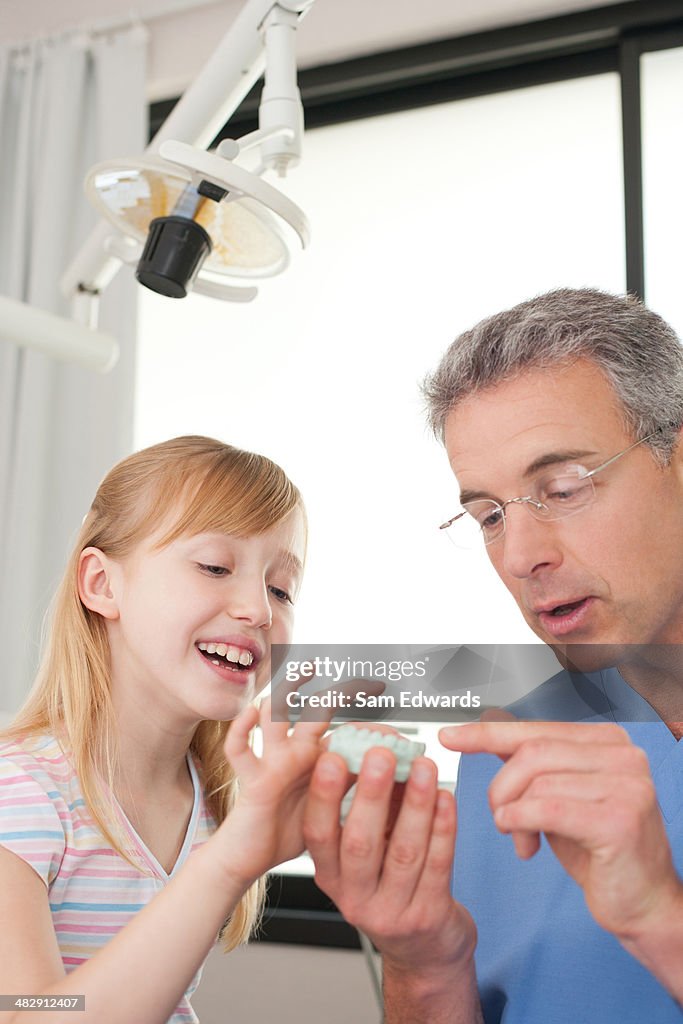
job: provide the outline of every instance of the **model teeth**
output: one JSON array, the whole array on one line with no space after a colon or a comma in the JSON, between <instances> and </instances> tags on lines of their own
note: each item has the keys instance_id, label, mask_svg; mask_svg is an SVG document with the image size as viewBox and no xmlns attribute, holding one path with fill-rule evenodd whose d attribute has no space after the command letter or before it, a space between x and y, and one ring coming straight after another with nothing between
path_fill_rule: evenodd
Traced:
<instances>
[{"instance_id":1,"label":"model teeth","mask_svg":"<svg viewBox=\"0 0 683 1024\"><path fill-rule=\"evenodd\" d=\"M396 781L406 781L410 772L410 763L425 752L425 743L411 741L401 736L363 728L359 729L352 725L347 725L336 728L330 739L329 750L340 754L345 760L350 771L357 774L360 770L365 752L372 747L380 746L389 749L396 755L397 761L395 776Z\"/></svg>"},{"instance_id":2,"label":"model teeth","mask_svg":"<svg viewBox=\"0 0 683 1024\"><path fill-rule=\"evenodd\" d=\"M232 663L245 667L250 666L254 660L254 656L251 652L232 645L227 645L223 643L204 643L202 642L197 645L201 651L207 654L212 655L216 654ZM217 659L211 659L214 664L221 664Z\"/></svg>"}]
</instances>

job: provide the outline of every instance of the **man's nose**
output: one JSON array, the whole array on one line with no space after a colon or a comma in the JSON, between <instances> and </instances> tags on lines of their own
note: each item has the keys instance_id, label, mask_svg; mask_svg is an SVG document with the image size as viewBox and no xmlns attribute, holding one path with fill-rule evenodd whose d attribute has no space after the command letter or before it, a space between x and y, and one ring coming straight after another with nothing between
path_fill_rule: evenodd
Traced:
<instances>
[{"instance_id":1,"label":"man's nose","mask_svg":"<svg viewBox=\"0 0 683 1024\"><path fill-rule=\"evenodd\" d=\"M562 563L562 555L553 521L541 521L532 515L527 504L508 504L505 510L505 531L502 538L503 546L503 565L506 572L518 579L528 578L541 569L554 568Z\"/></svg>"}]
</instances>

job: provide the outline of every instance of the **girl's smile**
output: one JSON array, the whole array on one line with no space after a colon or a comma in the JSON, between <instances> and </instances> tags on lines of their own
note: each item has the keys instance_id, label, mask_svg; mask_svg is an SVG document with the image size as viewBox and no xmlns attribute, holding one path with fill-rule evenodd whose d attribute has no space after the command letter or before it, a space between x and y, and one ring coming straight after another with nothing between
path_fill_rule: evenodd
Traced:
<instances>
[{"instance_id":1,"label":"girl's smile","mask_svg":"<svg viewBox=\"0 0 683 1024\"><path fill-rule=\"evenodd\" d=\"M210 667L228 681L244 684L254 676L257 664L262 660L263 654L256 643L243 636L238 635L221 638L214 638L210 641L200 642L196 645L199 652Z\"/></svg>"}]
</instances>

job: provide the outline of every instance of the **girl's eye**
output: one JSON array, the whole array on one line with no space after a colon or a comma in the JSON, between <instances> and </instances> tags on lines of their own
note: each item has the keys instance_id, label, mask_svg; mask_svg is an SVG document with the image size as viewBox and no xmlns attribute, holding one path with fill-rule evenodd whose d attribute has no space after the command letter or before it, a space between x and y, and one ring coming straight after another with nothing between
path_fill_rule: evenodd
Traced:
<instances>
[{"instance_id":1,"label":"girl's eye","mask_svg":"<svg viewBox=\"0 0 683 1024\"><path fill-rule=\"evenodd\" d=\"M288 603L293 605L293 601L289 594L284 590L274 586L272 586L269 588L276 598L284 603Z\"/></svg>"},{"instance_id":2,"label":"girl's eye","mask_svg":"<svg viewBox=\"0 0 683 1024\"><path fill-rule=\"evenodd\" d=\"M213 565L199 563L199 569L212 576L219 577L229 574L229 570L225 567Z\"/></svg>"}]
</instances>

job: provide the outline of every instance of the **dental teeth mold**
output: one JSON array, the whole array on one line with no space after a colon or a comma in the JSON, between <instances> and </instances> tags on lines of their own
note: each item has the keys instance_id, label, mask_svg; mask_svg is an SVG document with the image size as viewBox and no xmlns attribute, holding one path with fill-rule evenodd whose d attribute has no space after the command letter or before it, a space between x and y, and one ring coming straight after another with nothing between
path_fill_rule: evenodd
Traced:
<instances>
[{"instance_id":1,"label":"dental teeth mold","mask_svg":"<svg viewBox=\"0 0 683 1024\"><path fill-rule=\"evenodd\" d=\"M329 750L342 756L351 772L357 774L360 770L364 754L369 748L378 746L385 747L394 753L397 759L394 780L402 783L408 778L412 761L424 753L426 744L409 740L403 737L365 728L357 728L352 725L345 725L337 728L330 737Z\"/></svg>"}]
</instances>

